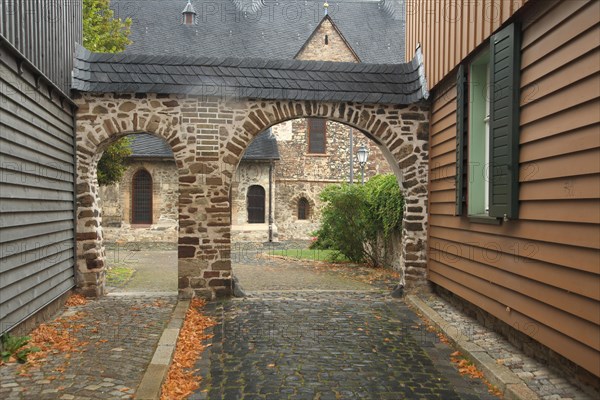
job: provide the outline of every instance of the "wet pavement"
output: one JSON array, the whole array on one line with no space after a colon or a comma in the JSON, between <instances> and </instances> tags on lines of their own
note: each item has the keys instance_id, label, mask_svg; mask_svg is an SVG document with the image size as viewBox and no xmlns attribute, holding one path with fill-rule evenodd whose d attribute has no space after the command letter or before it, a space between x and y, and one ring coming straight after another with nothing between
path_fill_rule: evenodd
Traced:
<instances>
[{"instance_id":1,"label":"wet pavement","mask_svg":"<svg viewBox=\"0 0 600 400\"><path fill-rule=\"evenodd\" d=\"M191 399L461 399L494 399L481 381L462 377L450 361L451 348L437 339L401 301L391 299L384 294L364 291L329 292L273 292L254 293L251 297L209 304L205 310L219 322L214 328L212 343L198 366L203 374L202 387Z\"/></svg>"},{"instance_id":2,"label":"wet pavement","mask_svg":"<svg viewBox=\"0 0 600 400\"><path fill-rule=\"evenodd\" d=\"M0 399L33 399L37 400L68 399L84 400L91 399L128 399L133 398L134 393L154 353L160 336L169 320L177 300L176 296L154 296L108 296L99 300L89 301L84 305L65 308L59 317L48 323L50 327L55 328L60 334L71 337L76 347L72 350L63 348L51 353L38 365L22 369L22 365L14 363L0 366Z\"/></svg>"},{"instance_id":3,"label":"wet pavement","mask_svg":"<svg viewBox=\"0 0 600 400\"><path fill-rule=\"evenodd\" d=\"M240 259L234 265L234 271L248 297L210 303L204 310L219 323L212 329L214 336L197 366L202 377L202 386L190 399L395 399L495 399L480 380L461 376L449 359L453 349L440 341L402 301L390 298L387 286L393 286L394 282L375 286L356 281L355 276L316 269L311 263L253 256Z\"/></svg>"}]
</instances>

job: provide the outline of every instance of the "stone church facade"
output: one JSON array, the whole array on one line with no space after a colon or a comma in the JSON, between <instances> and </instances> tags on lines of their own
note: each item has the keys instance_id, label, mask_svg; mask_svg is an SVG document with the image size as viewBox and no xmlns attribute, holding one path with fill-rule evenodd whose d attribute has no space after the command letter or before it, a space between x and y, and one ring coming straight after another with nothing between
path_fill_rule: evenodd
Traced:
<instances>
[{"instance_id":1,"label":"stone church facade","mask_svg":"<svg viewBox=\"0 0 600 400\"><path fill-rule=\"evenodd\" d=\"M359 131L334 121L301 118L287 121L274 126L270 130L277 154L269 151L243 157L236 171L230 193L233 242L260 242L301 239L307 241L318 227L322 206L319 194L327 185L349 182L353 175L355 183L360 183L361 171L357 158L357 150L366 146L369 156L365 168L365 180L377 174L391 173L389 164L376 144ZM175 164L164 154L145 153L130 158L128 169L120 183L99 189L105 223L104 237L108 241L175 241L177 236L177 218L172 209L173 195L177 189L177 172ZM349 62L373 62L369 59L362 60L332 18L325 14L293 58L300 60ZM132 220L133 194L133 178L140 169L146 170L152 178L152 223L138 224ZM386 57L383 50L378 50L377 57ZM246 153L252 153L252 147Z\"/></svg>"}]
</instances>

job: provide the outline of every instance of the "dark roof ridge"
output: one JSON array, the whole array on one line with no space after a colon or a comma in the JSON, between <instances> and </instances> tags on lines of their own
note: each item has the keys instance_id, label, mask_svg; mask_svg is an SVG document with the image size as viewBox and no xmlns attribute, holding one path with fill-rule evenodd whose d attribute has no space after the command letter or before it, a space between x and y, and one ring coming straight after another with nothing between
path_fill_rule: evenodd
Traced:
<instances>
[{"instance_id":1,"label":"dark roof ridge","mask_svg":"<svg viewBox=\"0 0 600 400\"><path fill-rule=\"evenodd\" d=\"M102 63L135 64L150 64L172 66L186 65L191 66L210 66L265 69L295 69L315 71L329 70L335 66L335 72L359 72L363 71L374 73L405 73L408 65L412 71L418 69L419 63L414 59L406 63L390 64L344 62L313 60L302 60L224 57L188 56L174 55L176 56L135 54L92 53L79 45L76 54L77 59L85 62Z\"/></svg>"}]
</instances>

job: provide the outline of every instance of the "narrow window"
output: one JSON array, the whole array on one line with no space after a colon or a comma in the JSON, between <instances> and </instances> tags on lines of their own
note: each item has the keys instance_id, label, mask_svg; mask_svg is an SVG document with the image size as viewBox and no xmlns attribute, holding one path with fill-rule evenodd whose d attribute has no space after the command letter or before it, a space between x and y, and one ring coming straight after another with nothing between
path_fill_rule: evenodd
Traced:
<instances>
[{"instance_id":1,"label":"narrow window","mask_svg":"<svg viewBox=\"0 0 600 400\"><path fill-rule=\"evenodd\" d=\"M470 66L470 81L469 136L469 159L468 210L469 215L489 215L489 168L490 164L489 157L490 132L489 125L490 101L489 51L486 51L475 60Z\"/></svg>"},{"instance_id":2,"label":"narrow window","mask_svg":"<svg viewBox=\"0 0 600 400\"><path fill-rule=\"evenodd\" d=\"M327 120L318 118L308 118L307 125L308 123L308 153L317 154L326 154L326 126Z\"/></svg>"},{"instance_id":3,"label":"narrow window","mask_svg":"<svg viewBox=\"0 0 600 400\"><path fill-rule=\"evenodd\" d=\"M325 35L325 39L324 42L325 40L325 45L328 45L329 41L328 40L328 35Z\"/></svg>"},{"instance_id":4,"label":"narrow window","mask_svg":"<svg viewBox=\"0 0 600 400\"><path fill-rule=\"evenodd\" d=\"M309 217L309 203L307 199L303 197L299 199L298 204L298 219L301 220L307 220Z\"/></svg>"},{"instance_id":5,"label":"narrow window","mask_svg":"<svg viewBox=\"0 0 600 400\"><path fill-rule=\"evenodd\" d=\"M247 203L248 223L265 223L265 192L264 188L258 185L254 185L249 187L247 194Z\"/></svg>"},{"instance_id":6,"label":"narrow window","mask_svg":"<svg viewBox=\"0 0 600 400\"><path fill-rule=\"evenodd\" d=\"M141 169L133 176L132 187L132 224L152 224L152 178L148 171Z\"/></svg>"}]
</instances>

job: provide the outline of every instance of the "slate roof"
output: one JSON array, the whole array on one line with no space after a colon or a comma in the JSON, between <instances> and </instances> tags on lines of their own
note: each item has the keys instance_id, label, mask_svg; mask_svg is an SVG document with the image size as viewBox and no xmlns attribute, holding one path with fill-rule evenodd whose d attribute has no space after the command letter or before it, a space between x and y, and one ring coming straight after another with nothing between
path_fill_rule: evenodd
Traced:
<instances>
[{"instance_id":1,"label":"slate roof","mask_svg":"<svg viewBox=\"0 0 600 400\"><path fill-rule=\"evenodd\" d=\"M250 144L247 148L241 160L276 160L280 159L276 137L272 133L270 128L259 134Z\"/></svg>"},{"instance_id":2,"label":"slate roof","mask_svg":"<svg viewBox=\"0 0 600 400\"><path fill-rule=\"evenodd\" d=\"M195 25L183 25L182 14L188 0L111 0L111 7L118 18L132 18L130 39L134 42L128 46L125 53L134 54L171 55L188 55L212 57L239 57L277 59L292 59L304 44L324 16L323 0L191 0L196 14ZM404 61L404 4L405 0L329 0L328 13L363 63L400 63Z\"/></svg>"},{"instance_id":3,"label":"slate roof","mask_svg":"<svg viewBox=\"0 0 600 400\"><path fill-rule=\"evenodd\" d=\"M138 134L130 135L131 139L130 148L132 151L131 157L148 157L171 158L175 157L169 145L162 139L151 134L142 133Z\"/></svg>"},{"instance_id":4,"label":"slate roof","mask_svg":"<svg viewBox=\"0 0 600 400\"><path fill-rule=\"evenodd\" d=\"M349 63L315 61L165 56L91 53L79 46L76 52L72 87L75 91L101 93L106 92L127 93L185 94L203 96L219 96L225 98L252 98L268 100L305 100L407 105L422 100L425 95L422 75L422 58L417 57L411 62L403 64L383 64Z\"/></svg>"},{"instance_id":5,"label":"slate roof","mask_svg":"<svg viewBox=\"0 0 600 400\"><path fill-rule=\"evenodd\" d=\"M132 153L129 157L136 158L173 158L173 152L167 143L162 139L151 134L144 133L130 135L131 139L130 148ZM251 160L255 161L264 160L280 160L276 137L272 133L270 128L260 134L251 142L243 156L242 160Z\"/></svg>"}]
</instances>

